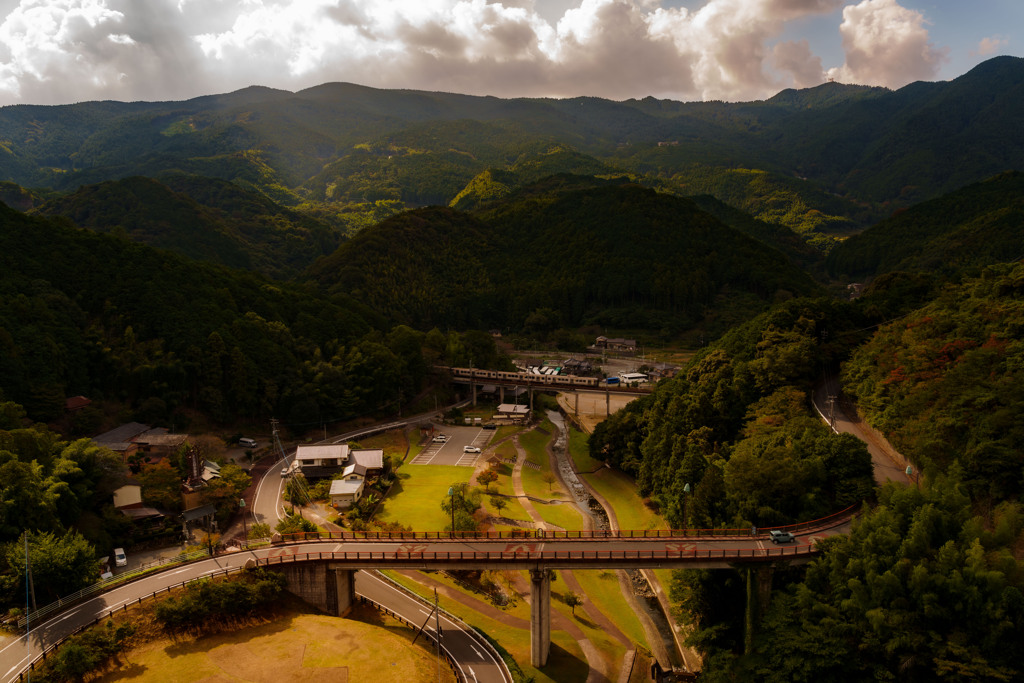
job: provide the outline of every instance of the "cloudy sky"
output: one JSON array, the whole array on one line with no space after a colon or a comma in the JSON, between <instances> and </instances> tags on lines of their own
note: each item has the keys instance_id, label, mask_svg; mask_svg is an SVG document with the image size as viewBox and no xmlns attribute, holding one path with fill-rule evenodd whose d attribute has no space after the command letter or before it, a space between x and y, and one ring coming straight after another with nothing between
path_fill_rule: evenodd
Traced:
<instances>
[{"instance_id":1,"label":"cloudy sky","mask_svg":"<svg viewBox=\"0 0 1024 683\"><path fill-rule=\"evenodd\" d=\"M0 0L0 105L20 103L54 104L99 99L134 100L181 99L263 85L293 91L330 81L345 81L383 88L410 88L506 97L591 95L617 99L652 96L682 100L748 100L765 98L785 87L811 87L831 78L841 82L900 87L915 80L952 79L993 55L1024 53L1024 0L567 0Z\"/></svg>"}]
</instances>

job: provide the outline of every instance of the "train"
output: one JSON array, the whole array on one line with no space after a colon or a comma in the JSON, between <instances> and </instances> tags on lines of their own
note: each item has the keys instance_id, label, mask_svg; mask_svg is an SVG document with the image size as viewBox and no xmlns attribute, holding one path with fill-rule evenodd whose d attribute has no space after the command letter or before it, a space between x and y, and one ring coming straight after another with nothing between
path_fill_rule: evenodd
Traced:
<instances>
[{"instance_id":1,"label":"train","mask_svg":"<svg viewBox=\"0 0 1024 683\"><path fill-rule=\"evenodd\" d=\"M539 375L520 372L512 372L488 370L469 368L449 368L453 377L470 379L479 381L512 382L524 385L540 385L587 387L597 387L599 382L598 378L572 375L565 375L543 374Z\"/></svg>"}]
</instances>

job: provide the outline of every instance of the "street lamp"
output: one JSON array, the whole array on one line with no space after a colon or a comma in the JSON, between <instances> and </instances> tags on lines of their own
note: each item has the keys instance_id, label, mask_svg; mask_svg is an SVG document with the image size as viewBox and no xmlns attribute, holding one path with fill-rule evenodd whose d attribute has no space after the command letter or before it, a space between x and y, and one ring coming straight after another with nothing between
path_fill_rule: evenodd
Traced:
<instances>
[{"instance_id":1,"label":"street lamp","mask_svg":"<svg viewBox=\"0 0 1024 683\"><path fill-rule=\"evenodd\" d=\"M247 536L246 507L246 503L243 497L239 501L239 507L241 511L243 524L243 543L247 548Z\"/></svg>"},{"instance_id":2,"label":"street lamp","mask_svg":"<svg viewBox=\"0 0 1024 683\"><path fill-rule=\"evenodd\" d=\"M686 517L686 497L690 492L691 488L689 483L685 483L683 490L683 496L682 500L683 502L682 509L683 525L685 530L687 524Z\"/></svg>"}]
</instances>

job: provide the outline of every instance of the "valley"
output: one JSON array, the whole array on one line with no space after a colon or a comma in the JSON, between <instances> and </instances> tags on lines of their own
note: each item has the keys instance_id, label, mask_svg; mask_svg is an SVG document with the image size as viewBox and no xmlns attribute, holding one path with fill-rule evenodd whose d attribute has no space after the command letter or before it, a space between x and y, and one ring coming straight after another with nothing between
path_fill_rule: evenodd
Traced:
<instances>
[{"instance_id":1,"label":"valley","mask_svg":"<svg viewBox=\"0 0 1024 683\"><path fill-rule=\"evenodd\" d=\"M11 621L24 614L27 587L44 603L96 584L103 555L181 541L183 524L201 550L317 530L356 533L584 532L604 523L576 504L580 487L603 503L610 528L641 530L778 530L855 508L857 521L815 540L814 557L772 562L771 569L648 566L658 601L678 627L666 642L617 565L591 570L559 565L551 585L550 660L535 657L529 627L540 590L512 567L387 568L393 579L484 631L519 669L519 681L616 680L630 658L672 666L675 639L703 681L1023 680L1015 652L1024 627L1024 514L1022 182L1024 59L996 56L955 79L894 89L827 83L745 103L483 97L330 83L293 92L258 87L180 102L104 102L0 107L0 597ZM349 480L361 497L331 506L341 456L322 477L282 468L275 435L293 447L314 445L330 435L351 435L346 450L383 452L379 471ZM518 372L525 352L551 364L548 384L579 382L598 393L555 396L488 381ZM825 417L833 410L901 456L898 466ZM613 402L610 386L629 382L629 372L659 374L639 396ZM132 486L149 523L114 504ZM136 430L125 440L96 440L123 426ZM379 437L362 430L401 421L402 427ZM558 427L559 414L577 415L582 429ZM253 493L260 480L276 491L270 503ZM758 551L776 547L755 534Z\"/></svg>"}]
</instances>

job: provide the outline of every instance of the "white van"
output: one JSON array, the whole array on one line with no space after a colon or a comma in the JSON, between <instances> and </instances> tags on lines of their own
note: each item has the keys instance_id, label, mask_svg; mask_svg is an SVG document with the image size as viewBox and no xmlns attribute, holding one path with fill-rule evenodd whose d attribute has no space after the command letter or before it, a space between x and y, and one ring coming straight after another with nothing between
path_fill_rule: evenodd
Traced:
<instances>
[{"instance_id":1,"label":"white van","mask_svg":"<svg viewBox=\"0 0 1024 683\"><path fill-rule=\"evenodd\" d=\"M122 548L115 548L114 553L115 563L117 567L123 567L127 565L127 560L125 552Z\"/></svg>"},{"instance_id":2,"label":"white van","mask_svg":"<svg viewBox=\"0 0 1024 683\"><path fill-rule=\"evenodd\" d=\"M254 439L246 437L238 439L238 444L243 447L248 448L253 448L257 447L257 443Z\"/></svg>"}]
</instances>

